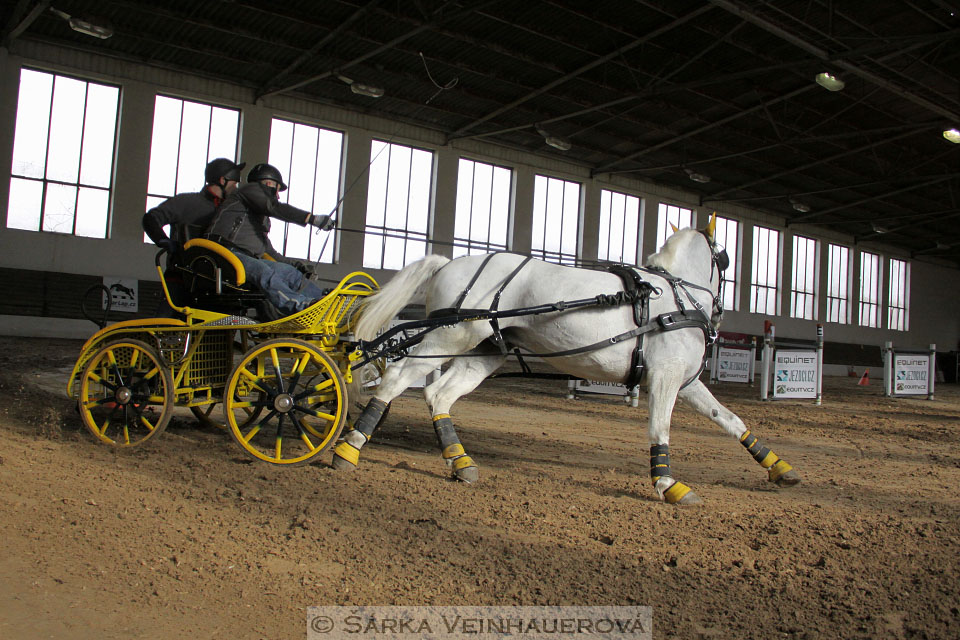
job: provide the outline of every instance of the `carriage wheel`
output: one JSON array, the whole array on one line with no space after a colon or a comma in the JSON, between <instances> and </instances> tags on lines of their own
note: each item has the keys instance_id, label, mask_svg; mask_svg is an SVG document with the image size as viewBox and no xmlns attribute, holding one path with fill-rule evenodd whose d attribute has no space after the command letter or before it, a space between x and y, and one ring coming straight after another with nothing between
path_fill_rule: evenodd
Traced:
<instances>
[{"instance_id":1,"label":"carriage wheel","mask_svg":"<svg viewBox=\"0 0 960 640\"><path fill-rule=\"evenodd\" d=\"M170 371L151 347L139 340L120 340L104 346L91 357L81 376L78 398L79 411L85 427L102 442L120 448L134 447L158 436L166 427L171 417L174 401L174 385Z\"/></svg>"},{"instance_id":2,"label":"carriage wheel","mask_svg":"<svg viewBox=\"0 0 960 640\"><path fill-rule=\"evenodd\" d=\"M302 464L329 448L336 440L345 423L347 400L346 385L340 372L331 358L308 343L292 339L275 339L257 345L246 354L231 374L225 393L225 408L230 434L247 453L257 459L276 464L289 465ZM246 425L237 420L247 408L263 412Z\"/></svg>"},{"instance_id":3,"label":"carriage wheel","mask_svg":"<svg viewBox=\"0 0 960 640\"><path fill-rule=\"evenodd\" d=\"M204 405L190 407L191 411L200 423L205 426L212 427L225 431L229 429L229 425L224 420L223 415L223 411L216 402ZM237 421L241 428L247 425L258 417L262 411L262 407L243 407L237 410Z\"/></svg>"}]
</instances>

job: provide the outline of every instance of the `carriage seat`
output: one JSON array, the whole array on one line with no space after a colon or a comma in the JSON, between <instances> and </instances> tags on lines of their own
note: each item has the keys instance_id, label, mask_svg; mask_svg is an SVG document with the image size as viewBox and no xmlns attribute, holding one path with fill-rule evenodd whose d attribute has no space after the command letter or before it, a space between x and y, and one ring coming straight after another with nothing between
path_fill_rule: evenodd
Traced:
<instances>
[{"instance_id":1,"label":"carriage seat","mask_svg":"<svg viewBox=\"0 0 960 640\"><path fill-rule=\"evenodd\" d=\"M265 294L247 281L245 269L239 259L228 249L219 243L203 238L194 238L185 243L182 251L177 257L175 268L182 279L192 305L201 309L244 316L248 309L253 308L257 310L259 315L267 303Z\"/></svg>"}]
</instances>

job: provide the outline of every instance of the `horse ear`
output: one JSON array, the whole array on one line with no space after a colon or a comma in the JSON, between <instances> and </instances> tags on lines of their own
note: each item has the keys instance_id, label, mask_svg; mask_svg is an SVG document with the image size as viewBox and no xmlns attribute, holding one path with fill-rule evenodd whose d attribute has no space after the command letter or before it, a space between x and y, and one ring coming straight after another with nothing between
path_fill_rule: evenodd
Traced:
<instances>
[{"instance_id":1,"label":"horse ear","mask_svg":"<svg viewBox=\"0 0 960 640\"><path fill-rule=\"evenodd\" d=\"M712 240L715 238L716 222L716 212L713 212L706 228L706 232L709 238Z\"/></svg>"},{"instance_id":2,"label":"horse ear","mask_svg":"<svg viewBox=\"0 0 960 640\"><path fill-rule=\"evenodd\" d=\"M675 233L679 230L677 226L676 227L673 223L669 223L673 233Z\"/></svg>"}]
</instances>

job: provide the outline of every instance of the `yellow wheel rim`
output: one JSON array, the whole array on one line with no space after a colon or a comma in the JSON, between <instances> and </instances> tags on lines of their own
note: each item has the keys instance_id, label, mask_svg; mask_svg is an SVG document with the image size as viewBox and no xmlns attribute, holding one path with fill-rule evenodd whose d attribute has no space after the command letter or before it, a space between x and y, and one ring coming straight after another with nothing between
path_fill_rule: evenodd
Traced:
<instances>
[{"instance_id":1,"label":"yellow wheel rim","mask_svg":"<svg viewBox=\"0 0 960 640\"><path fill-rule=\"evenodd\" d=\"M122 340L105 345L90 358L81 375L78 402L79 411L85 427L101 442L120 448L134 447L160 435L169 422L173 406L173 384L170 371L151 347L137 340Z\"/></svg>"},{"instance_id":2,"label":"yellow wheel rim","mask_svg":"<svg viewBox=\"0 0 960 640\"><path fill-rule=\"evenodd\" d=\"M247 352L231 374L225 394L225 412L230 434L250 456L273 464L288 465L302 464L326 450L335 441L343 427L346 415L346 385L336 364L323 352L306 342L290 339L277 339L264 342ZM248 412L259 412L255 419L243 421Z\"/></svg>"}]
</instances>

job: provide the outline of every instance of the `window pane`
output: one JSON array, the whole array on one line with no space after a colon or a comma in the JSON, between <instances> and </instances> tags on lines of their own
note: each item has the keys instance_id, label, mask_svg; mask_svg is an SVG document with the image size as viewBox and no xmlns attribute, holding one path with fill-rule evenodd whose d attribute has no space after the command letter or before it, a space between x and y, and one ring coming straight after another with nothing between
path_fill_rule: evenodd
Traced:
<instances>
[{"instance_id":1,"label":"window pane","mask_svg":"<svg viewBox=\"0 0 960 640\"><path fill-rule=\"evenodd\" d=\"M237 143L237 133L239 126L239 117L240 113L238 110L212 107L211 117L209 148L207 154L207 161L220 157L235 159Z\"/></svg>"},{"instance_id":2,"label":"window pane","mask_svg":"<svg viewBox=\"0 0 960 640\"><path fill-rule=\"evenodd\" d=\"M210 128L211 109L210 105L192 102L184 101L177 172L176 193L199 191L204 183L203 175L206 162Z\"/></svg>"},{"instance_id":3,"label":"window pane","mask_svg":"<svg viewBox=\"0 0 960 640\"><path fill-rule=\"evenodd\" d=\"M78 182L80 153L83 133L84 110L86 102L86 82L57 75L54 84L54 91L51 116L50 132L51 148L48 154L46 179L74 183Z\"/></svg>"},{"instance_id":4,"label":"window pane","mask_svg":"<svg viewBox=\"0 0 960 640\"><path fill-rule=\"evenodd\" d=\"M80 187L77 205L77 227L75 233L79 236L102 238L106 237L107 222L109 201L109 192L105 189L86 188Z\"/></svg>"},{"instance_id":5,"label":"window pane","mask_svg":"<svg viewBox=\"0 0 960 640\"><path fill-rule=\"evenodd\" d=\"M43 182L36 180L26 180L12 177L10 186L7 224L9 228L38 231L40 223L40 215L43 191Z\"/></svg>"},{"instance_id":6,"label":"window pane","mask_svg":"<svg viewBox=\"0 0 960 640\"><path fill-rule=\"evenodd\" d=\"M80 170L80 182L85 185L106 188L110 186L119 91L116 87L112 87L90 84L87 95L87 107L83 130L82 159Z\"/></svg>"},{"instance_id":7,"label":"window pane","mask_svg":"<svg viewBox=\"0 0 960 640\"><path fill-rule=\"evenodd\" d=\"M48 183L45 198L42 230L61 233L72 233L77 199L77 187L69 185L62 185L54 183Z\"/></svg>"},{"instance_id":8,"label":"window pane","mask_svg":"<svg viewBox=\"0 0 960 640\"><path fill-rule=\"evenodd\" d=\"M536 176L535 183L532 235L532 251L534 255L546 260L568 264L576 263L581 187L579 183L543 176Z\"/></svg>"},{"instance_id":9,"label":"window pane","mask_svg":"<svg viewBox=\"0 0 960 640\"><path fill-rule=\"evenodd\" d=\"M155 109L151 147L151 154L148 185L148 193L169 196L176 195L176 176L178 152L179 148L182 101L158 95L155 102Z\"/></svg>"},{"instance_id":10,"label":"window pane","mask_svg":"<svg viewBox=\"0 0 960 640\"><path fill-rule=\"evenodd\" d=\"M45 172L49 121L53 87L53 75L22 69L21 74L16 123L12 170L13 175L37 178L43 178ZM37 208L37 226L39 226L39 202Z\"/></svg>"}]
</instances>

